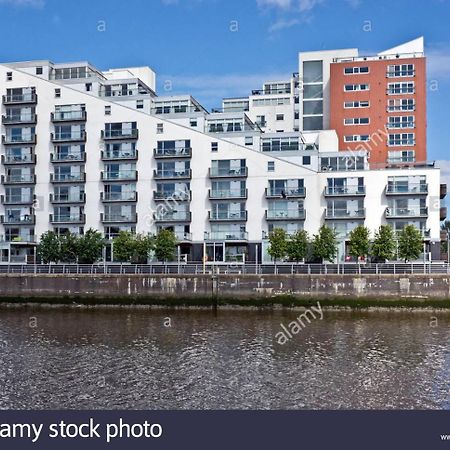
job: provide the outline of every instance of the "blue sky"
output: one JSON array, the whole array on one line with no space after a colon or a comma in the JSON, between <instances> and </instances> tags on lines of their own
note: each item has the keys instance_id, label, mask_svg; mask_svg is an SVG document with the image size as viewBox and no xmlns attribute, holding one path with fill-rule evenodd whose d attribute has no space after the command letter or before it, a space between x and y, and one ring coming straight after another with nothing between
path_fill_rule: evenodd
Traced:
<instances>
[{"instance_id":1,"label":"blue sky","mask_svg":"<svg viewBox=\"0 0 450 450\"><path fill-rule=\"evenodd\" d=\"M88 60L100 68L148 65L157 72L159 92L168 79L175 93L191 93L207 107L220 106L220 97L246 95L252 89L259 89L263 80L278 79L298 70L297 55L299 51L338 48L357 47L364 53L372 53L386 49L424 34L428 59L428 159L449 160L450 132L450 34L448 30L450 19L450 0L409 1L401 0L147 0L0 0L0 62L46 58L56 62ZM445 169L450 176L450 162Z\"/></svg>"}]
</instances>

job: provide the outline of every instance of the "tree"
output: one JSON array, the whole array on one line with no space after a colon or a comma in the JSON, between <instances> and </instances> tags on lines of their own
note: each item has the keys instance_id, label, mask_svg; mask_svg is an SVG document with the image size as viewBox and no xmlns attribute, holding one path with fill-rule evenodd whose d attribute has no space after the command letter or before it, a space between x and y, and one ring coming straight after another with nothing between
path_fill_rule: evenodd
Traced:
<instances>
[{"instance_id":1,"label":"tree","mask_svg":"<svg viewBox=\"0 0 450 450\"><path fill-rule=\"evenodd\" d=\"M308 233L304 230L299 230L292 235L290 240L287 243L287 255L290 260L298 262L302 260L306 259L308 252L309 240Z\"/></svg>"},{"instance_id":2,"label":"tree","mask_svg":"<svg viewBox=\"0 0 450 450\"><path fill-rule=\"evenodd\" d=\"M153 248L153 238L148 235L136 234L126 231L121 231L118 236L114 239L113 244L114 259L123 262L147 262L149 253Z\"/></svg>"},{"instance_id":3,"label":"tree","mask_svg":"<svg viewBox=\"0 0 450 450\"><path fill-rule=\"evenodd\" d=\"M166 261L174 259L177 243L177 239L173 231L165 229L161 229L157 234L154 241L154 249L156 258L160 261Z\"/></svg>"},{"instance_id":4,"label":"tree","mask_svg":"<svg viewBox=\"0 0 450 450\"><path fill-rule=\"evenodd\" d=\"M102 255L104 244L104 240L100 232L90 228L85 234L79 237L77 245L77 250L78 262L82 264L93 264L102 257Z\"/></svg>"},{"instance_id":5,"label":"tree","mask_svg":"<svg viewBox=\"0 0 450 450\"><path fill-rule=\"evenodd\" d=\"M406 262L418 259L420 255L423 250L423 241L422 236L419 230L413 225L409 224L404 227L399 234L398 241L398 249L399 257Z\"/></svg>"},{"instance_id":6,"label":"tree","mask_svg":"<svg viewBox=\"0 0 450 450\"><path fill-rule=\"evenodd\" d=\"M313 258L322 260L320 262L328 261L332 261L336 257L337 251L337 247L336 232L332 229L326 225L322 225L319 230L318 234L314 236L312 246Z\"/></svg>"},{"instance_id":7,"label":"tree","mask_svg":"<svg viewBox=\"0 0 450 450\"><path fill-rule=\"evenodd\" d=\"M391 226L387 225L381 225L375 234L374 240L372 244L371 253L372 257L377 261L385 262L394 258L395 254L396 246L394 232Z\"/></svg>"},{"instance_id":8,"label":"tree","mask_svg":"<svg viewBox=\"0 0 450 450\"><path fill-rule=\"evenodd\" d=\"M71 263L78 263L78 256L79 236L73 233L68 232L59 236L61 253L60 254L60 260L64 262Z\"/></svg>"},{"instance_id":9,"label":"tree","mask_svg":"<svg viewBox=\"0 0 450 450\"><path fill-rule=\"evenodd\" d=\"M284 229L279 228L275 228L269 234L269 244L268 252L275 262L276 264L276 261L285 257L287 252L287 235Z\"/></svg>"},{"instance_id":10,"label":"tree","mask_svg":"<svg viewBox=\"0 0 450 450\"><path fill-rule=\"evenodd\" d=\"M364 259L368 256L370 249L370 232L368 228L362 225L359 225L350 232L349 237L349 254L358 260L360 259Z\"/></svg>"},{"instance_id":11,"label":"tree","mask_svg":"<svg viewBox=\"0 0 450 450\"><path fill-rule=\"evenodd\" d=\"M47 231L41 235L40 241L37 247L37 252L41 259L46 264L53 262L58 262L61 258L61 249L59 236L53 231Z\"/></svg>"}]
</instances>

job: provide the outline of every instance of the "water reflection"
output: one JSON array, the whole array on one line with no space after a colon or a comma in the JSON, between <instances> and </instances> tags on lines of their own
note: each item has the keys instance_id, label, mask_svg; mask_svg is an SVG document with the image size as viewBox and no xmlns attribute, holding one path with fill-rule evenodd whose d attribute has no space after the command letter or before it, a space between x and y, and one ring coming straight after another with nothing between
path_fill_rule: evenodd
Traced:
<instances>
[{"instance_id":1,"label":"water reflection","mask_svg":"<svg viewBox=\"0 0 450 450\"><path fill-rule=\"evenodd\" d=\"M197 310L101 310L20 308L0 310L0 408L79 408L192 409L233 408L280 409L303 408L313 409L336 408L449 408L450 372L449 340L450 313L439 313L437 322L430 326L431 312L325 312L324 319L312 322L283 347L273 339L282 323L287 324L299 314L294 311L220 311L216 313ZM30 327L30 317L36 317L36 327ZM171 327L167 327L167 316L171 319Z\"/></svg>"}]
</instances>

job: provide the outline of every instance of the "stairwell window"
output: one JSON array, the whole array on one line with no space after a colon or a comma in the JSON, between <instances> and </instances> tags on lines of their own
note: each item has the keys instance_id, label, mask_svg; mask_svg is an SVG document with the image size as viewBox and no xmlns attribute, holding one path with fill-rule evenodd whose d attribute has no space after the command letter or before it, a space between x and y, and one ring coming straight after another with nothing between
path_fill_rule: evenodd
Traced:
<instances>
[{"instance_id":1,"label":"stairwell window","mask_svg":"<svg viewBox=\"0 0 450 450\"><path fill-rule=\"evenodd\" d=\"M268 161L267 166L267 171L270 172L274 172L275 170L275 162L273 161Z\"/></svg>"},{"instance_id":2,"label":"stairwell window","mask_svg":"<svg viewBox=\"0 0 450 450\"><path fill-rule=\"evenodd\" d=\"M156 133L158 134L162 134L164 131L164 124L162 123L158 123L157 126Z\"/></svg>"},{"instance_id":3,"label":"stairwell window","mask_svg":"<svg viewBox=\"0 0 450 450\"><path fill-rule=\"evenodd\" d=\"M12 72L7 72L6 75L6 81L11 81L13 80L13 76Z\"/></svg>"}]
</instances>

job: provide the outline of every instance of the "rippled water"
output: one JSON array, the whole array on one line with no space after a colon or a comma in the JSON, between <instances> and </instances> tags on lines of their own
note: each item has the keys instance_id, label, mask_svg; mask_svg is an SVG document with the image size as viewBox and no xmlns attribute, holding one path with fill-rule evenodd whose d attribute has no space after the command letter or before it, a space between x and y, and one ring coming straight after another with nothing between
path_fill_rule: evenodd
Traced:
<instances>
[{"instance_id":1,"label":"rippled water","mask_svg":"<svg viewBox=\"0 0 450 450\"><path fill-rule=\"evenodd\" d=\"M449 408L450 372L449 344L450 314L426 312L337 312L325 311L323 320L315 320L283 347L273 338L280 329L280 323L287 324L298 315L297 311L266 312L233 310L214 312L195 310L106 310L21 308L0 310L0 408L50 408L219 409L365 408ZM169 316L172 327L166 327Z\"/></svg>"}]
</instances>

